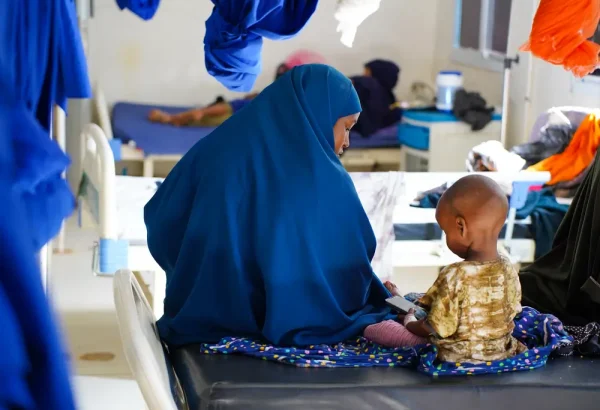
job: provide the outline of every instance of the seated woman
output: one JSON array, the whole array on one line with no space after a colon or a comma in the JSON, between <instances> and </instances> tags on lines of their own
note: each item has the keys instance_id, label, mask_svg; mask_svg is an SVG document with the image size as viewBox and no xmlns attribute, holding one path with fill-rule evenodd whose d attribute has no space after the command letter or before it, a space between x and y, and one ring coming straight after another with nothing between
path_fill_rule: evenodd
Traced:
<instances>
[{"instance_id":1,"label":"seated woman","mask_svg":"<svg viewBox=\"0 0 600 410\"><path fill-rule=\"evenodd\" d=\"M382 60L373 60L365 64L365 70L363 76L355 76L351 78L359 96L363 111L355 129L359 133L365 137L369 137L381 128L385 128L398 122L401 118L401 111L396 104L396 99L393 90L398 81L400 69L396 64L390 61Z\"/></svg>"},{"instance_id":2,"label":"seated woman","mask_svg":"<svg viewBox=\"0 0 600 410\"><path fill-rule=\"evenodd\" d=\"M150 121L179 126L190 126L215 127L221 124L235 113L248 104L259 93L252 93L240 99L234 99L226 102L222 97L218 97L216 101L210 105L206 107L197 108L177 114L172 115L161 110L156 109L149 112L149 119ZM305 50L298 50L292 54L282 63L278 66L275 76L275 80L293 68L297 66L308 64L324 64L325 60L320 54Z\"/></svg>"},{"instance_id":3,"label":"seated woman","mask_svg":"<svg viewBox=\"0 0 600 410\"><path fill-rule=\"evenodd\" d=\"M350 177L337 158L349 144L349 132L359 117L360 103L350 80L333 68L323 65L303 65L288 72L258 95L248 106L195 145L177 164L145 208L149 251L167 274L167 283L164 315L158 322L159 333L168 344L179 345L204 342L215 343L228 336L245 337L274 344L299 346L336 343L360 335L365 327L390 317L384 301L390 294L374 273L370 263L377 245L372 229Z\"/></svg>"}]
</instances>

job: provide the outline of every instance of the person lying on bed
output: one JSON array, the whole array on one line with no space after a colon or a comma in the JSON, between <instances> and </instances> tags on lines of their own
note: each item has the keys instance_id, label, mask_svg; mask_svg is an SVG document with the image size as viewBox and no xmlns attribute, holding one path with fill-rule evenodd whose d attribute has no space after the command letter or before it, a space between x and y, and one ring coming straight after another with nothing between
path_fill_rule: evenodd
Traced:
<instances>
[{"instance_id":1,"label":"person lying on bed","mask_svg":"<svg viewBox=\"0 0 600 410\"><path fill-rule=\"evenodd\" d=\"M300 346L338 343L361 335L366 326L393 317L384 302L390 294L374 273L370 263L376 248L375 236L352 181L338 157L348 146L349 134L362 109L350 80L333 68L323 65L304 65L292 69L264 90L242 110L194 146L177 164L144 209L149 251L168 276L164 315L158 322L159 335L169 344L177 346L201 342L216 343L227 336L244 337L281 346Z\"/></svg>"},{"instance_id":2,"label":"person lying on bed","mask_svg":"<svg viewBox=\"0 0 600 410\"><path fill-rule=\"evenodd\" d=\"M155 109L150 112L148 117L150 121L177 126L188 126L215 127L221 124L235 113L247 105L259 93L254 93L248 95L241 99L237 99L226 101L221 99L206 107L196 108L176 114L170 114L159 109Z\"/></svg>"},{"instance_id":3,"label":"person lying on bed","mask_svg":"<svg viewBox=\"0 0 600 410\"><path fill-rule=\"evenodd\" d=\"M438 358L443 361L476 363L505 359L525 351L526 347L512 336L515 316L521 311L521 290L517 270L508 259L498 254L498 237L506 219L508 204L505 194L497 183L485 176L473 175L461 179L451 186L441 198L436 211L436 219L444 232L449 250L465 260L444 268L433 285L418 303L428 311L428 318L417 320L412 311L403 318L404 326L394 321L387 321L367 327L364 336L375 342L388 346L397 347L422 344L430 340L438 347ZM386 284L394 295L399 293L392 285Z\"/></svg>"},{"instance_id":4,"label":"person lying on bed","mask_svg":"<svg viewBox=\"0 0 600 410\"><path fill-rule=\"evenodd\" d=\"M364 73L362 76L355 76L351 78L359 96L363 111L355 129L358 133L367 138L380 129L387 127L396 123L401 119L401 111L396 105L396 99L393 90L398 81L400 69L396 64L390 61L382 60L373 60L365 64Z\"/></svg>"}]
</instances>

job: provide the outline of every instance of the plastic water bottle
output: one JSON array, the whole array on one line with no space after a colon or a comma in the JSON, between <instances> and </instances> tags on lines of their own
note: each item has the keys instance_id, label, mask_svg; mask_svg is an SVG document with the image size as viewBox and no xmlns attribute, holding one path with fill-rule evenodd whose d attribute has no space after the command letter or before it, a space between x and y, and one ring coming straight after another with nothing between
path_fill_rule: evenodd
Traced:
<instances>
[{"instance_id":1,"label":"plastic water bottle","mask_svg":"<svg viewBox=\"0 0 600 410\"><path fill-rule=\"evenodd\" d=\"M439 111L450 112L452 111L454 103L454 98L457 90L463 87L464 79L461 71L440 71L437 77L437 94L436 107Z\"/></svg>"}]
</instances>

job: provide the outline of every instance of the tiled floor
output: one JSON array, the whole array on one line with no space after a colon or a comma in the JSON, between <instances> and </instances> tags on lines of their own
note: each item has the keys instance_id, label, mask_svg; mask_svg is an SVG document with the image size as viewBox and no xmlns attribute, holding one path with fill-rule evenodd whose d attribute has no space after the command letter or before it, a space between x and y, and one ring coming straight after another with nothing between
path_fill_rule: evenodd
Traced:
<instances>
[{"instance_id":1,"label":"tiled floor","mask_svg":"<svg viewBox=\"0 0 600 410\"><path fill-rule=\"evenodd\" d=\"M146 408L140 392L136 384L132 379L123 351L116 319L113 297L112 280L106 277L97 277L92 274L92 245L97 238L94 232L77 229L74 220L70 220L67 225L66 248L68 252L64 254L53 254L50 268L51 298L61 320L76 374L74 385L80 409L85 410L141 410ZM423 291L434 279L437 272L421 268L417 270L394 271L394 280L402 291Z\"/></svg>"}]
</instances>

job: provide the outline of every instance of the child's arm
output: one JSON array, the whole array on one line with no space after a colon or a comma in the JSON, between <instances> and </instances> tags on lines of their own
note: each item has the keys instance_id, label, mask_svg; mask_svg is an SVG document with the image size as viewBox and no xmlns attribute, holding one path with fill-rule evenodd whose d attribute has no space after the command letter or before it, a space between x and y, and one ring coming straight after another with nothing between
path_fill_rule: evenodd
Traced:
<instances>
[{"instance_id":1,"label":"child's arm","mask_svg":"<svg viewBox=\"0 0 600 410\"><path fill-rule=\"evenodd\" d=\"M429 337L435 333L431 326L427 323L426 319L417 320L413 321L407 323L405 327L412 333L418 336L423 337Z\"/></svg>"},{"instance_id":2,"label":"child's arm","mask_svg":"<svg viewBox=\"0 0 600 410\"><path fill-rule=\"evenodd\" d=\"M407 314L403 322L407 330L416 335L422 337L428 337L436 333L434 330L427 322L427 318L418 320L415 317L415 313L413 308Z\"/></svg>"}]
</instances>

